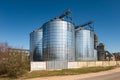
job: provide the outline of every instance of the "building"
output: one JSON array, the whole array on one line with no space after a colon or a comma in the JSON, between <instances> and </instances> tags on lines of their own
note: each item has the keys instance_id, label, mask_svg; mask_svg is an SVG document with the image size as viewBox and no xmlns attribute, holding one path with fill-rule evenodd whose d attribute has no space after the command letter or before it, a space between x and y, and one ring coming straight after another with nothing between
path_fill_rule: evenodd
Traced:
<instances>
[{"instance_id":1,"label":"building","mask_svg":"<svg viewBox=\"0 0 120 80\"><path fill-rule=\"evenodd\" d=\"M120 61L120 52L115 52L117 53L113 53L113 55L116 61Z\"/></svg>"},{"instance_id":2,"label":"building","mask_svg":"<svg viewBox=\"0 0 120 80\"><path fill-rule=\"evenodd\" d=\"M8 48L8 52L11 53L24 53L28 55L29 55L29 50L27 49L13 48Z\"/></svg>"},{"instance_id":3,"label":"building","mask_svg":"<svg viewBox=\"0 0 120 80\"><path fill-rule=\"evenodd\" d=\"M4 43L1 45L0 43L0 61L4 60L8 60L8 59L11 55L14 56L12 55L17 55L17 54L21 56L21 60L25 60L29 61L30 60L29 56L30 58L29 50L25 49L15 48L11 48L7 45Z\"/></svg>"},{"instance_id":4,"label":"building","mask_svg":"<svg viewBox=\"0 0 120 80\"><path fill-rule=\"evenodd\" d=\"M65 62L72 61L96 61L97 59L97 54L96 47L97 43L95 39L94 38L95 35L94 34L93 22L89 22L78 26L76 28L73 22L68 20L69 19L63 19L67 16L72 12L69 10L67 11L61 15L43 24L39 29L34 31L30 33L30 47L31 61L49 61L47 62L54 61L61 61ZM88 28L84 28L87 26L88 26ZM56 65L58 65L57 62Z\"/></svg>"},{"instance_id":5,"label":"building","mask_svg":"<svg viewBox=\"0 0 120 80\"><path fill-rule=\"evenodd\" d=\"M30 48L31 70L47 70L66 69L71 67L73 68L77 68L74 66L78 66L79 65L78 63L83 61L87 63L87 61L91 61L96 62L97 60L101 61L108 60L115 60L113 59L115 56L116 60L119 60L119 54L115 54L115 55L112 54L108 51L106 51L105 46L103 43L98 43L98 37L96 33L95 35L94 29L94 25L92 21L87 22L87 23L76 26L69 15L71 13L70 9L59 16L50 20L46 22L39 28L30 33ZM80 65L82 65L81 63ZM86 66L88 66L87 64ZM96 67L96 64L95 65Z\"/></svg>"},{"instance_id":6,"label":"building","mask_svg":"<svg viewBox=\"0 0 120 80\"><path fill-rule=\"evenodd\" d=\"M14 55L18 54L21 55L21 60L25 60L30 61L30 53L28 49L15 48L8 48L8 54L11 55L11 54Z\"/></svg>"}]
</instances>

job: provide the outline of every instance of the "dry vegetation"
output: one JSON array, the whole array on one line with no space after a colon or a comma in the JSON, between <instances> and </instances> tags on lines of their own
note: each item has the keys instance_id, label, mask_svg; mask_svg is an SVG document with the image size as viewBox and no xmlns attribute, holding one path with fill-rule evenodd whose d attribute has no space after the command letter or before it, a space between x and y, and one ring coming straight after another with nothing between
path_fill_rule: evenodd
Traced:
<instances>
[{"instance_id":1,"label":"dry vegetation","mask_svg":"<svg viewBox=\"0 0 120 80\"><path fill-rule=\"evenodd\" d=\"M8 48L7 44L0 44L0 77L3 78L5 77L16 78L23 75L24 74L29 71L29 61L25 55L22 55L25 53L20 52L22 53L15 51L17 52L10 52Z\"/></svg>"}]
</instances>

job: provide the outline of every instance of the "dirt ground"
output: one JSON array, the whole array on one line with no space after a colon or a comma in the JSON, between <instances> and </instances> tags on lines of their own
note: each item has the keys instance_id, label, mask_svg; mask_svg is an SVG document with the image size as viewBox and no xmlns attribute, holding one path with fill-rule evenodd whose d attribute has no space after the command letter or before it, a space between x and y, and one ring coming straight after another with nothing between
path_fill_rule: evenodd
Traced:
<instances>
[{"instance_id":1,"label":"dirt ground","mask_svg":"<svg viewBox=\"0 0 120 80\"><path fill-rule=\"evenodd\" d=\"M94 73L83 74L77 75L73 75L61 76L57 76L45 77L35 78L29 79L25 79L28 80L76 80L90 77L99 76L113 73L118 72L120 72L120 68L116 68L116 69L105 71Z\"/></svg>"}]
</instances>

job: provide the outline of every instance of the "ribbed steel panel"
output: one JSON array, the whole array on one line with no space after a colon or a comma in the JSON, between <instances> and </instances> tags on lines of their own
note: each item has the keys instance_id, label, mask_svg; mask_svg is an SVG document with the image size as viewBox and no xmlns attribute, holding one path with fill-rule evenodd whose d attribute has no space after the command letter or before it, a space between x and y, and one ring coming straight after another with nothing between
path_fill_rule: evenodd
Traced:
<instances>
[{"instance_id":1,"label":"ribbed steel panel","mask_svg":"<svg viewBox=\"0 0 120 80\"><path fill-rule=\"evenodd\" d=\"M30 33L30 51L31 57L31 61L41 61L42 59L42 36L43 38L42 34L42 32L43 34L42 29L41 29L34 31Z\"/></svg>"},{"instance_id":2,"label":"ribbed steel panel","mask_svg":"<svg viewBox=\"0 0 120 80\"><path fill-rule=\"evenodd\" d=\"M55 61L53 60L60 61L74 61L75 59L75 45L74 26L71 22L68 22L60 19L56 19L52 21L50 21L48 22L43 25L43 53L44 57L43 57L45 61Z\"/></svg>"},{"instance_id":3,"label":"ribbed steel panel","mask_svg":"<svg viewBox=\"0 0 120 80\"><path fill-rule=\"evenodd\" d=\"M78 30L75 32L76 44L76 60L79 61L89 61L96 60L97 55L96 57L94 54L94 32L93 32L89 30L84 29L82 30Z\"/></svg>"}]
</instances>

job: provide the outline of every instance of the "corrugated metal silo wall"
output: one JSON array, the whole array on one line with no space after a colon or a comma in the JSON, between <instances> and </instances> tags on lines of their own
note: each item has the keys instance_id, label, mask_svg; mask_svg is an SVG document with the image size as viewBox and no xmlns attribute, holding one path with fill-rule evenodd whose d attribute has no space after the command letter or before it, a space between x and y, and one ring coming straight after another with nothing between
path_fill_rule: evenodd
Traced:
<instances>
[{"instance_id":1,"label":"corrugated metal silo wall","mask_svg":"<svg viewBox=\"0 0 120 80\"><path fill-rule=\"evenodd\" d=\"M31 61L41 61L42 59L42 29L41 29L34 31L30 33L30 49Z\"/></svg>"},{"instance_id":2,"label":"corrugated metal silo wall","mask_svg":"<svg viewBox=\"0 0 120 80\"><path fill-rule=\"evenodd\" d=\"M98 56L95 56L94 51L94 32L93 32L89 30L78 30L75 32L76 44L76 60L79 61L91 61L96 60L96 57Z\"/></svg>"},{"instance_id":3,"label":"corrugated metal silo wall","mask_svg":"<svg viewBox=\"0 0 120 80\"><path fill-rule=\"evenodd\" d=\"M56 69L67 68L67 61L75 61L75 43L74 38L75 40L74 36L75 38L74 33L74 25L72 23L65 21L58 19L60 20L56 20L48 22L43 25L43 55L44 55L43 57L46 62L47 60L47 68L50 69L54 69L54 68Z\"/></svg>"}]
</instances>

